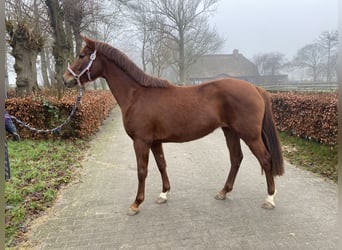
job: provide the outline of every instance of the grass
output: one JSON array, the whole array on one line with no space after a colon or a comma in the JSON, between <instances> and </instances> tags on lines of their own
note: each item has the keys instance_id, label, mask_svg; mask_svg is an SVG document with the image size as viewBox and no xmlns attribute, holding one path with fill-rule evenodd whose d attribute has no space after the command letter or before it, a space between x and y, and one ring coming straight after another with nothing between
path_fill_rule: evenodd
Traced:
<instances>
[{"instance_id":1,"label":"grass","mask_svg":"<svg viewBox=\"0 0 342 250\"><path fill-rule=\"evenodd\" d=\"M337 182L338 174L337 170L338 168L338 153L337 146L333 147L326 146L313 141L309 141L305 139L300 138L288 135L288 134L283 132L279 134L283 150L284 157L291 163L297 166L318 174L335 182Z\"/></svg>"},{"instance_id":2,"label":"grass","mask_svg":"<svg viewBox=\"0 0 342 250\"><path fill-rule=\"evenodd\" d=\"M71 141L63 140L48 140L44 141L30 140L22 140L19 142L8 141L8 147L11 170L11 180L5 183L5 195L6 205L12 207L5 212L5 219L6 227L5 231L6 243L6 247L15 246L27 230L28 223L33 219L40 215L40 213L52 205L61 186L70 182L75 176L75 169L81 166L80 162L89 144L83 140L75 140Z\"/></svg>"}]
</instances>

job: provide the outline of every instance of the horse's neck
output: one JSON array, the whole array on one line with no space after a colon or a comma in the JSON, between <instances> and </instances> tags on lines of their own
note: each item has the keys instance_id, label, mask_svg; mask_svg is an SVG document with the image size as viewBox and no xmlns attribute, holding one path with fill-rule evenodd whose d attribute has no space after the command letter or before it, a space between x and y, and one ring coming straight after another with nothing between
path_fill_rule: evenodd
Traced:
<instances>
[{"instance_id":1,"label":"horse's neck","mask_svg":"<svg viewBox=\"0 0 342 250\"><path fill-rule=\"evenodd\" d=\"M138 85L134 82L135 81L115 65L113 63L112 67L109 67L105 70L104 74L104 78L106 79L108 85L116 100L118 104L122 110L126 110L133 101L134 95L138 89L140 89Z\"/></svg>"}]
</instances>

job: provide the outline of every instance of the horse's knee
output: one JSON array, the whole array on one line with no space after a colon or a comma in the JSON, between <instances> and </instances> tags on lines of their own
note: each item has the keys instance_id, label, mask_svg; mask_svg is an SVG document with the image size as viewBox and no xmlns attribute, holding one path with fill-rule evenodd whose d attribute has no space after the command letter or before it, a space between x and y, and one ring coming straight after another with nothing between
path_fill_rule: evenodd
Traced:
<instances>
[{"instance_id":1,"label":"horse's knee","mask_svg":"<svg viewBox=\"0 0 342 250\"><path fill-rule=\"evenodd\" d=\"M146 179L147 175L147 168L138 168L138 177L139 181L144 181Z\"/></svg>"}]
</instances>

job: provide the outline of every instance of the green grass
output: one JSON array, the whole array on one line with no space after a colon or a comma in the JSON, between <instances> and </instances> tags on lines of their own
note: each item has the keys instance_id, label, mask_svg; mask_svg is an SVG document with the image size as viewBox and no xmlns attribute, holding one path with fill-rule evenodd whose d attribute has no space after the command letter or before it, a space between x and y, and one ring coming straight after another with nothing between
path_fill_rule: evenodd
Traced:
<instances>
[{"instance_id":1,"label":"green grass","mask_svg":"<svg viewBox=\"0 0 342 250\"><path fill-rule=\"evenodd\" d=\"M69 183L75 176L75 169L81 167L80 162L88 146L88 142L81 140L75 140L71 141L63 140L48 140L44 141L30 140L22 140L19 142L8 141L8 147L11 169L11 180L5 183L5 195L6 205L12 207L5 212L6 232L6 247L14 246L21 240L23 235L27 230L27 226L30 221L40 215L40 213L52 205L56 197L57 192L63 184Z\"/></svg>"},{"instance_id":2,"label":"green grass","mask_svg":"<svg viewBox=\"0 0 342 250\"><path fill-rule=\"evenodd\" d=\"M309 141L305 139L291 136L283 132L279 134L283 150L284 157L289 160L289 162L297 166L313 172L336 182L337 182L338 172L337 173L338 161L338 153L337 146L333 147L326 146L313 141Z\"/></svg>"}]
</instances>

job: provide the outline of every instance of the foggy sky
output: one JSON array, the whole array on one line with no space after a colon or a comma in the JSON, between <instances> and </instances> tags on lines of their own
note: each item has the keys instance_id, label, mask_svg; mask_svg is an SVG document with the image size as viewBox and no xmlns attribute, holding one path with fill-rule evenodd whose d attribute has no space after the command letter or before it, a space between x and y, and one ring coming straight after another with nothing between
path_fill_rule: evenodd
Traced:
<instances>
[{"instance_id":1,"label":"foggy sky","mask_svg":"<svg viewBox=\"0 0 342 250\"><path fill-rule=\"evenodd\" d=\"M277 52L284 53L287 59L292 60L299 49L312 42L325 30L336 30L338 22L338 0L221 0L218 4L216 13L211 17L211 22L221 36L225 38L225 45L218 53L232 53L233 49L239 49L239 52L250 59L256 54L260 53Z\"/></svg>"}]
</instances>

